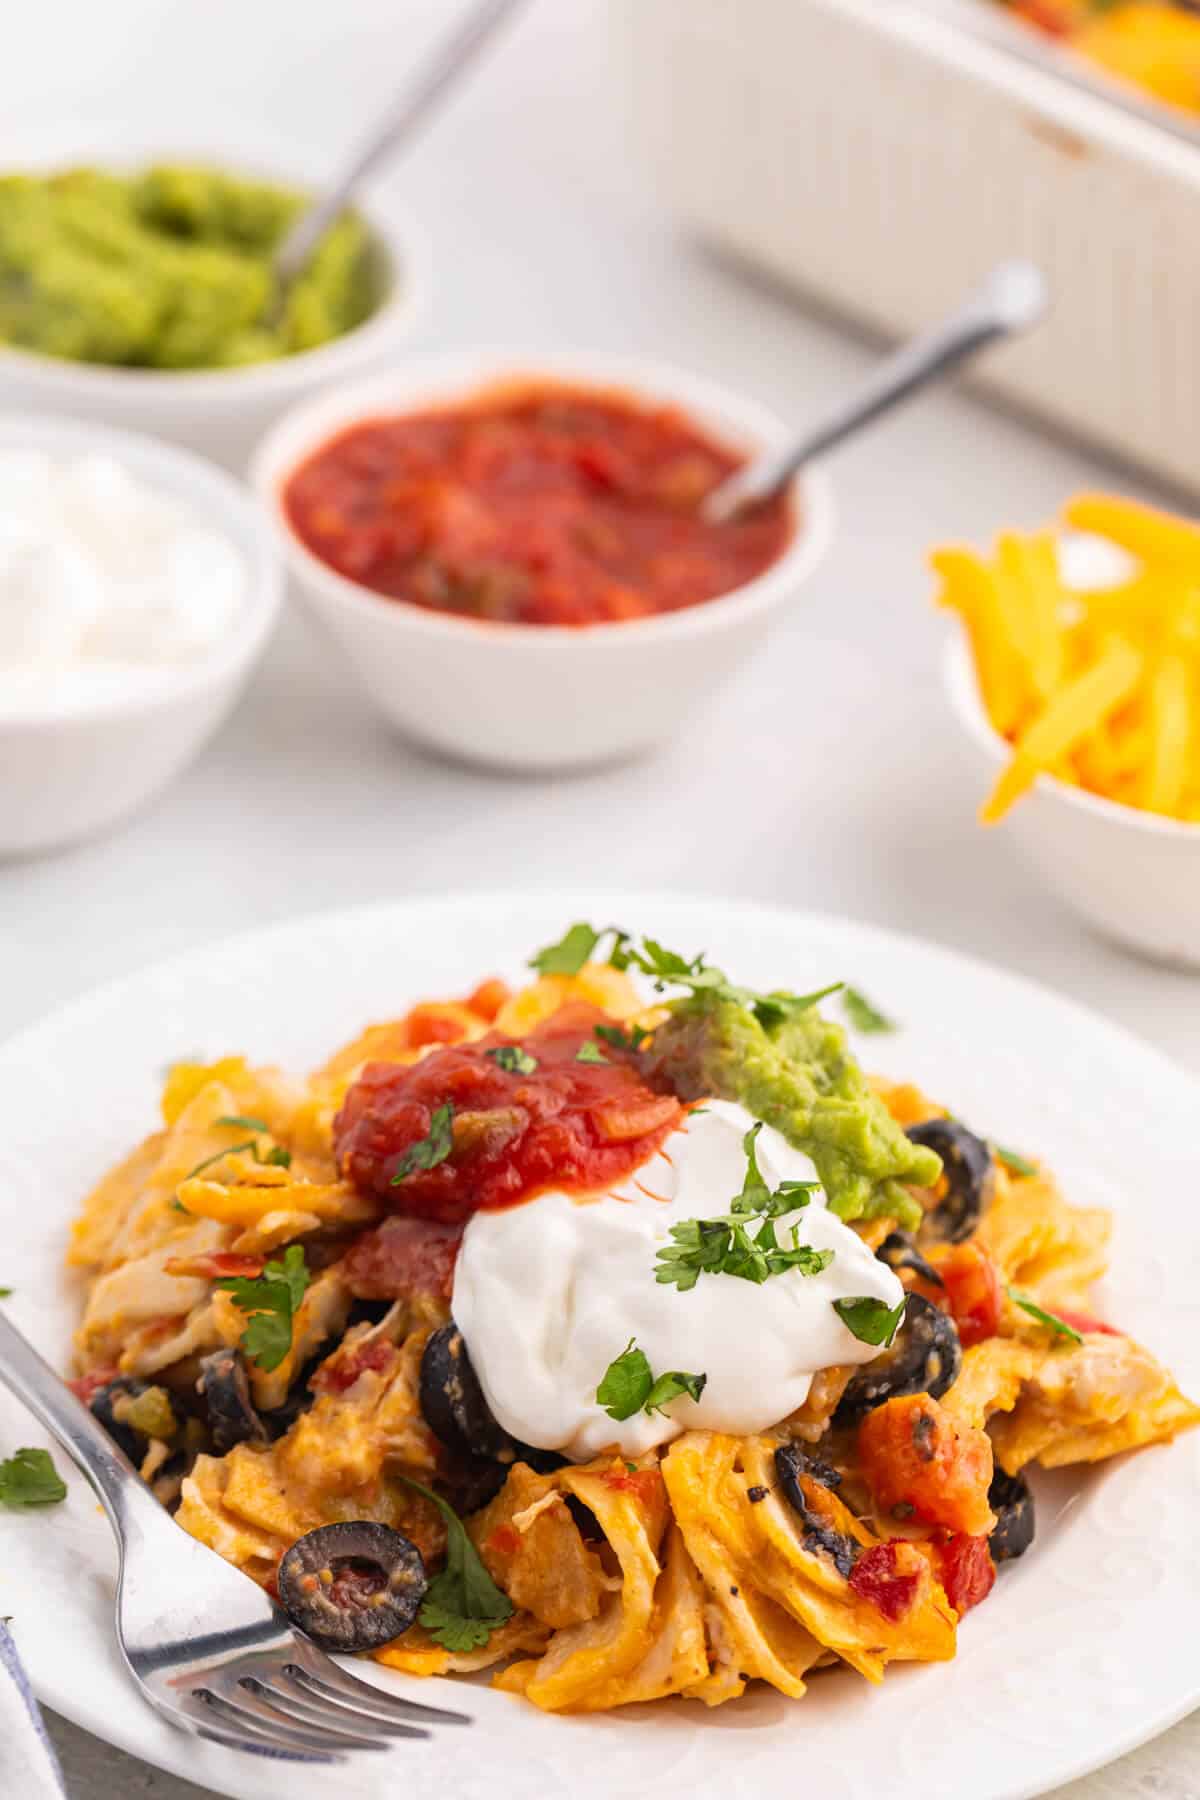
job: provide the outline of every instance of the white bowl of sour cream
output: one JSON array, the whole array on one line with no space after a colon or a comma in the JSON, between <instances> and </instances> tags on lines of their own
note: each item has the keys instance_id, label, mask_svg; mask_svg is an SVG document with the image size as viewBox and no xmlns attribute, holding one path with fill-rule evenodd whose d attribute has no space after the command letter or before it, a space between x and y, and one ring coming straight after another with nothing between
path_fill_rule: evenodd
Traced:
<instances>
[{"instance_id":1,"label":"white bowl of sour cream","mask_svg":"<svg viewBox=\"0 0 1200 1800\"><path fill-rule=\"evenodd\" d=\"M157 794L194 758L232 705L262 650L277 615L283 589L278 554L253 502L230 476L193 454L140 436L79 421L10 414L0 416L0 855L20 855L60 847L111 827Z\"/></svg>"}]
</instances>

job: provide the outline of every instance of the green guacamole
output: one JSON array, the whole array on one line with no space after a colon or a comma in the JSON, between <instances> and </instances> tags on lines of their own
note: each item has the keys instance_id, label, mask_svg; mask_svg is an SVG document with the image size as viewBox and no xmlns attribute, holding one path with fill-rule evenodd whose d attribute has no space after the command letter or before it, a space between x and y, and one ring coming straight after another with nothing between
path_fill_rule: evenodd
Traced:
<instances>
[{"instance_id":1,"label":"green guacamole","mask_svg":"<svg viewBox=\"0 0 1200 1800\"><path fill-rule=\"evenodd\" d=\"M281 318L272 318L271 255L307 198L298 192L199 166L163 164L128 178L84 167L46 177L0 176L0 342L72 361L173 370L227 368L283 357L319 346L357 326L379 303L366 228L353 213L343 214L321 241L307 269L291 287Z\"/></svg>"},{"instance_id":2,"label":"green guacamole","mask_svg":"<svg viewBox=\"0 0 1200 1800\"><path fill-rule=\"evenodd\" d=\"M904 1185L932 1186L941 1175L941 1161L934 1151L911 1142L888 1112L849 1053L844 1030L812 1008L790 1014L781 1023L765 1029L751 1011L733 1001L709 998L673 1003L670 1018L656 1030L647 1059L683 1098L715 1097L742 1103L751 1114L774 1127L813 1161L831 1211L846 1221L889 1216L910 1227L919 1224L923 1211Z\"/></svg>"}]
</instances>

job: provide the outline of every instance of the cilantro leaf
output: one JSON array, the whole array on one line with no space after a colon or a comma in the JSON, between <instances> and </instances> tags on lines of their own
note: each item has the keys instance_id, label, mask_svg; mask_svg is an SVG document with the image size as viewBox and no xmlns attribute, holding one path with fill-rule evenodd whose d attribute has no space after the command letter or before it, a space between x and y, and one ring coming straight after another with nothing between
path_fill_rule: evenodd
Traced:
<instances>
[{"instance_id":1,"label":"cilantro leaf","mask_svg":"<svg viewBox=\"0 0 1200 1800\"><path fill-rule=\"evenodd\" d=\"M599 1046L589 1039L582 1044L577 1052L574 1061L581 1063L608 1066L608 1058L604 1055Z\"/></svg>"},{"instance_id":2,"label":"cilantro leaf","mask_svg":"<svg viewBox=\"0 0 1200 1800\"><path fill-rule=\"evenodd\" d=\"M782 1024L789 1018L812 1008L822 1000L840 991L844 984L839 981L803 995L796 995L784 990L779 990L755 997L750 1008L760 1024L766 1029Z\"/></svg>"},{"instance_id":3,"label":"cilantro leaf","mask_svg":"<svg viewBox=\"0 0 1200 1800\"><path fill-rule=\"evenodd\" d=\"M229 1156L249 1151L254 1152L257 1147L257 1139L251 1139L228 1146L203 1159L188 1172L184 1179L190 1180L206 1169Z\"/></svg>"},{"instance_id":4,"label":"cilantro leaf","mask_svg":"<svg viewBox=\"0 0 1200 1800\"><path fill-rule=\"evenodd\" d=\"M292 1311L296 1311L310 1283L311 1278L307 1268L303 1248L296 1244L287 1249L282 1261L269 1261L265 1264L264 1275L285 1285L289 1293Z\"/></svg>"},{"instance_id":5,"label":"cilantro leaf","mask_svg":"<svg viewBox=\"0 0 1200 1800\"><path fill-rule=\"evenodd\" d=\"M407 1475L399 1477L439 1510L447 1528L446 1561L444 1569L430 1582L418 1617L420 1623L441 1646L453 1651L464 1651L485 1645L492 1632L512 1615L513 1604L492 1580L456 1512L437 1495Z\"/></svg>"},{"instance_id":6,"label":"cilantro leaf","mask_svg":"<svg viewBox=\"0 0 1200 1800\"><path fill-rule=\"evenodd\" d=\"M255 1159L265 1166L278 1166L286 1169L291 1167L292 1153L284 1147L279 1145L272 1146L265 1155L261 1155L256 1144L255 1149Z\"/></svg>"},{"instance_id":7,"label":"cilantro leaf","mask_svg":"<svg viewBox=\"0 0 1200 1800\"><path fill-rule=\"evenodd\" d=\"M532 1074L539 1067L537 1059L520 1046L515 1044L507 1044L485 1050L485 1054L506 1072L527 1075Z\"/></svg>"},{"instance_id":8,"label":"cilantro leaf","mask_svg":"<svg viewBox=\"0 0 1200 1800\"><path fill-rule=\"evenodd\" d=\"M1006 1290L1009 1297L1014 1303L1042 1325L1059 1335L1077 1344L1084 1343L1083 1335L1063 1318L1043 1308L1030 1297L1010 1285Z\"/></svg>"},{"instance_id":9,"label":"cilantro leaf","mask_svg":"<svg viewBox=\"0 0 1200 1800\"><path fill-rule=\"evenodd\" d=\"M453 1105L447 1101L435 1109L431 1116L430 1127L426 1137L409 1146L403 1154L390 1184L395 1187L414 1172L432 1169L450 1156L453 1146L452 1124L454 1113Z\"/></svg>"},{"instance_id":10,"label":"cilantro leaf","mask_svg":"<svg viewBox=\"0 0 1200 1800\"><path fill-rule=\"evenodd\" d=\"M611 936L612 942L607 959L612 966L622 970L629 966L626 950L628 935L617 926L609 926L598 929L583 921L571 924L561 940L538 951L529 960L529 965L542 975L576 975L591 958L597 947L605 937Z\"/></svg>"},{"instance_id":11,"label":"cilantro leaf","mask_svg":"<svg viewBox=\"0 0 1200 1800\"><path fill-rule=\"evenodd\" d=\"M655 1281L690 1292L702 1273L730 1275L759 1284L791 1268L806 1276L816 1275L829 1265L835 1253L799 1243L797 1226L792 1227L790 1246L779 1245L774 1221L805 1207L820 1183L785 1179L775 1190L768 1189L759 1168L756 1147L763 1125L760 1120L742 1137L747 1166L742 1191L732 1200L730 1213L712 1218L688 1220L669 1228L670 1243L657 1251Z\"/></svg>"},{"instance_id":12,"label":"cilantro leaf","mask_svg":"<svg viewBox=\"0 0 1200 1800\"><path fill-rule=\"evenodd\" d=\"M529 960L529 966L542 975L575 975L585 965L599 941L600 933L585 922L577 922L568 928L562 939L537 951Z\"/></svg>"},{"instance_id":13,"label":"cilantro leaf","mask_svg":"<svg viewBox=\"0 0 1200 1800\"><path fill-rule=\"evenodd\" d=\"M458 1653L467 1653L483 1647L488 1641L492 1631L501 1621L493 1622L464 1617L426 1599L420 1610L419 1621L434 1639L446 1649Z\"/></svg>"},{"instance_id":14,"label":"cilantro leaf","mask_svg":"<svg viewBox=\"0 0 1200 1800\"><path fill-rule=\"evenodd\" d=\"M216 1288L229 1292L238 1308L248 1315L247 1326L238 1342L247 1359L266 1371L271 1372L282 1363L291 1349L293 1334L293 1319L311 1279L302 1247L294 1244L286 1251L282 1261L268 1261L260 1277L227 1277L216 1282Z\"/></svg>"},{"instance_id":15,"label":"cilantro leaf","mask_svg":"<svg viewBox=\"0 0 1200 1800\"><path fill-rule=\"evenodd\" d=\"M643 1405L643 1410L648 1414L661 1411L673 1400L685 1396L695 1402L699 1401L708 1380L706 1373L695 1374L682 1371L670 1371L661 1375L655 1380Z\"/></svg>"},{"instance_id":16,"label":"cilantro leaf","mask_svg":"<svg viewBox=\"0 0 1200 1800\"><path fill-rule=\"evenodd\" d=\"M235 1114L219 1116L214 1122L216 1125L236 1128L262 1134L268 1133L269 1129L268 1123L256 1117Z\"/></svg>"},{"instance_id":17,"label":"cilantro leaf","mask_svg":"<svg viewBox=\"0 0 1200 1800\"><path fill-rule=\"evenodd\" d=\"M620 1027L597 1025L594 1029L594 1035L617 1049L635 1052L653 1036L652 1032L634 1023L627 1032Z\"/></svg>"},{"instance_id":18,"label":"cilantro leaf","mask_svg":"<svg viewBox=\"0 0 1200 1800\"><path fill-rule=\"evenodd\" d=\"M67 1489L55 1467L49 1452L41 1448L21 1448L10 1458L0 1463L0 1504L15 1508L55 1504L66 1498Z\"/></svg>"},{"instance_id":19,"label":"cilantro leaf","mask_svg":"<svg viewBox=\"0 0 1200 1800\"><path fill-rule=\"evenodd\" d=\"M906 1295L890 1310L885 1301L874 1297L860 1297L835 1300L832 1305L847 1328L858 1340L872 1346L890 1347L903 1319L907 1299Z\"/></svg>"},{"instance_id":20,"label":"cilantro leaf","mask_svg":"<svg viewBox=\"0 0 1200 1800\"><path fill-rule=\"evenodd\" d=\"M635 1340L631 1338L625 1350L611 1362L596 1390L596 1401L613 1419L623 1421L642 1410L654 1384L650 1364L644 1352L635 1346Z\"/></svg>"},{"instance_id":21,"label":"cilantro leaf","mask_svg":"<svg viewBox=\"0 0 1200 1800\"><path fill-rule=\"evenodd\" d=\"M878 1034L894 1032L897 1028L895 1021L879 1011L867 997L857 988L847 985L842 992L842 1005L850 1026L864 1034Z\"/></svg>"},{"instance_id":22,"label":"cilantro leaf","mask_svg":"<svg viewBox=\"0 0 1200 1800\"><path fill-rule=\"evenodd\" d=\"M672 1370L654 1378L647 1357L631 1337L625 1350L609 1366L596 1391L596 1400L613 1419L624 1421L639 1412L662 1411L671 1401L685 1395L698 1402L707 1382L707 1375Z\"/></svg>"},{"instance_id":23,"label":"cilantro leaf","mask_svg":"<svg viewBox=\"0 0 1200 1800\"><path fill-rule=\"evenodd\" d=\"M1008 1170L1022 1178L1035 1177L1038 1173L1037 1166L1023 1155L1011 1149L998 1145L993 1145L995 1156Z\"/></svg>"}]
</instances>

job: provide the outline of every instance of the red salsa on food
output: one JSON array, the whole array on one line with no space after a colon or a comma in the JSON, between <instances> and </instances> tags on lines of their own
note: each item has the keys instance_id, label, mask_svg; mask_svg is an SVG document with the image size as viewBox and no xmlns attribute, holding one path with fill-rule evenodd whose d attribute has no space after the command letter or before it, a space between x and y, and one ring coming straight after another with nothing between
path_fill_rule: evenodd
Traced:
<instances>
[{"instance_id":1,"label":"red salsa on food","mask_svg":"<svg viewBox=\"0 0 1200 1800\"><path fill-rule=\"evenodd\" d=\"M370 1063L349 1090L334 1123L334 1147L343 1175L399 1213L445 1225L457 1225L479 1210L510 1206L551 1188L585 1192L609 1187L637 1169L685 1116L679 1100L650 1090L633 1064L598 1040L593 1027L612 1024L599 1009L579 1003L562 1009L519 1045L493 1034L471 1043L439 1047L414 1064ZM391 1282L393 1260L381 1235L378 1241L379 1266L362 1271L368 1280ZM436 1247L422 1245L420 1255L436 1258ZM410 1261L415 1247L405 1244L404 1261Z\"/></svg>"},{"instance_id":2,"label":"red salsa on food","mask_svg":"<svg viewBox=\"0 0 1200 1800\"><path fill-rule=\"evenodd\" d=\"M461 405L364 421L332 439L306 461L288 480L282 500L291 527L309 550L338 573L389 598L481 622L580 627L669 613L715 598L752 580L779 558L793 533L792 504L783 496L723 525L706 523L699 508L705 496L744 460L735 450L710 437L679 410L641 405L617 392L532 382L489 389Z\"/></svg>"}]
</instances>

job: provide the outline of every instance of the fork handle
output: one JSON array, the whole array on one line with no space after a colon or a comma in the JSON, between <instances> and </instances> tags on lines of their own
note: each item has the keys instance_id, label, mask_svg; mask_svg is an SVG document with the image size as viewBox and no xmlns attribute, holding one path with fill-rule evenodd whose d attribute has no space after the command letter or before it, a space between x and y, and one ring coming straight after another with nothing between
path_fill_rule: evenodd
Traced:
<instances>
[{"instance_id":1,"label":"fork handle","mask_svg":"<svg viewBox=\"0 0 1200 1800\"><path fill-rule=\"evenodd\" d=\"M123 1544L130 1535L146 1536L160 1534L163 1523L174 1533L174 1524L137 1474L130 1462L89 1410L40 1355L0 1309L0 1380L56 1439L93 1487Z\"/></svg>"}]
</instances>

